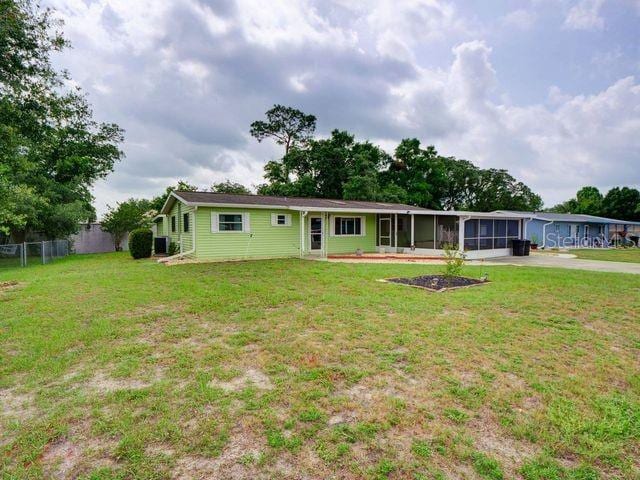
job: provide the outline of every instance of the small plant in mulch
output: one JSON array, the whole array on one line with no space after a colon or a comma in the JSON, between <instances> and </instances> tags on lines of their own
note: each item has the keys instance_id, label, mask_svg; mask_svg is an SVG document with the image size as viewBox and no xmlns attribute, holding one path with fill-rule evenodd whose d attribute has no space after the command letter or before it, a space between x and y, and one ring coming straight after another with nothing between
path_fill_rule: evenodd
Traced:
<instances>
[{"instance_id":1,"label":"small plant in mulch","mask_svg":"<svg viewBox=\"0 0 640 480\"><path fill-rule=\"evenodd\" d=\"M481 279L470 278L461 276L462 270L466 256L452 245L445 245L445 267L442 274L430 275L426 275L410 278L392 278L385 281L411 286L418 287L434 291L443 291L449 289L465 287L482 284L488 282L488 277L486 272Z\"/></svg>"}]
</instances>

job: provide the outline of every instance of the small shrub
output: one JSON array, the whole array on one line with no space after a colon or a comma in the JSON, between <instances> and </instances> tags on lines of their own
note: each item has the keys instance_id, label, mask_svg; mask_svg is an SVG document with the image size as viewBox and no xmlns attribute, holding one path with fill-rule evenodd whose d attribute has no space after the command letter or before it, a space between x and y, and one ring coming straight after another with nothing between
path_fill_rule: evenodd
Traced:
<instances>
[{"instance_id":1,"label":"small shrub","mask_svg":"<svg viewBox=\"0 0 640 480\"><path fill-rule=\"evenodd\" d=\"M170 242L168 249L168 255L171 256L176 255L178 252L178 245L174 242Z\"/></svg>"},{"instance_id":2,"label":"small shrub","mask_svg":"<svg viewBox=\"0 0 640 480\"><path fill-rule=\"evenodd\" d=\"M152 252L153 234L151 230L147 229L134 229L129 236L129 251L134 259L149 258Z\"/></svg>"},{"instance_id":3,"label":"small shrub","mask_svg":"<svg viewBox=\"0 0 640 480\"><path fill-rule=\"evenodd\" d=\"M444 275L448 277L460 276L464 263L466 256L464 253L459 251L454 245L450 244L445 244L443 247L445 254L445 268Z\"/></svg>"},{"instance_id":4,"label":"small shrub","mask_svg":"<svg viewBox=\"0 0 640 480\"><path fill-rule=\"evenodd\" d=\"M477 452L472 455L474 469L481 477L490 480L503 480L504 476L499 464L496 460L480 452Z\"/></svg>"},{"instance_id":5,"label":"small shrub","mask_svg":"<svg viewBox=\"0 0 640 480\"><path fill-rule=\"evenodd\" d=\"M426 459L430 458L432 454L431 446L428 442L421 440L415 440L412 444L411 451L417 456Z\"/></svg>"}]
</instances>

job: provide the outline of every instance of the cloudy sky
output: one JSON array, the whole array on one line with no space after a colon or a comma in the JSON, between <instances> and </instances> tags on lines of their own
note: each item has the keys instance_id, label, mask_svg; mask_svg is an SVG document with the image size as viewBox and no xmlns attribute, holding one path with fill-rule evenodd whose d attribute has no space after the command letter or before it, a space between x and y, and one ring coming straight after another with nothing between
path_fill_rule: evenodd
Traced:
<instances>
[{"instance_id":1,"label":"cloudy sky","mask_svg":"<svg viewBox=\"0 0 640 480\"><path fill-rule=\"evenodd\" d=\"M391 151L402 137L416 137L445 154L465 158L481 166L506 168L542 195L548 207L573 195L579 186L593 184L603 189L622 184L640 186L640 0L495 0L491 1L403 0L287 0L282 2L247 0L47 0L64 20L66 34L74 46L55 59L87 92L98 120L116 122L126 130L125 157L113 174L94 187L98 212L104 212L105 206L130 197L152 196L181 178L203 187L228 178L251 186L261 182L263 163L281 155L281 148L269 142L258 143L248 134L249 124L276 103L297 107L318 117L318 133L325 136L333 128L346 129Z\"/></svg>"}]
</instances>

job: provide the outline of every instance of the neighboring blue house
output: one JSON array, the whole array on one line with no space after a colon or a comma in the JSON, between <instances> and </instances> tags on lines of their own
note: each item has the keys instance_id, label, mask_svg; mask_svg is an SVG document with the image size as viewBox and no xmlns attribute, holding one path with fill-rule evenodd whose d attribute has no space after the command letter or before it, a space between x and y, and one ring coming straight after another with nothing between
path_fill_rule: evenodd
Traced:
<instances>
[{"instance_id":1,"label":"neighboring blue house","mask_svg":"<svg viewBox=\"0 0 640 480\"><path fill-rule=\"evenodd\" d=\"M627 232L630 226L639 226L640 222L634 222L582 214L572 214L537 212L514 212L501 210L500 213L517 213L523 215L531 215L530 220L525 220L524 237L543 248L601 247L607 246L623 232Z\"/></svg>"}]
</instances>

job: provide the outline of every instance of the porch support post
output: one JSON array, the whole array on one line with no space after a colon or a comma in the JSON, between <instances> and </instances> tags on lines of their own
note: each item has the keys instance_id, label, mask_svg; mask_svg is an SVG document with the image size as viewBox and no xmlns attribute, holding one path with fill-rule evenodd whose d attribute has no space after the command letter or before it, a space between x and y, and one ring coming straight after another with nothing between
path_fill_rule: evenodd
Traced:
<instances>
[{"instance_id":1,"label":"porch support post","mask_svg":"<svg viewBox=\"0 0 640 480\"><path fill-rule=\"evenodd\" d=\"M468 217L459 216L459 228L458 249L460 252L464 252L464 239L465 221Z\"/></svg>"},{"instance_id":2,"label":"porch support post","mask_svg":"<svg viewBox=\"0 0 640 480\"><path fill-rule=\"evenodd\" d=\"M394 222L394 247L396 250L397 253L397 225L398 215L397 213L393 215L395 215Z\"/></svg>"},{"instance_id":3,"label":"porch support post","mask_svg":"<svg viewBox=\"0 0 640 480\"><path fill-rule=\"evenodd\" d=\"M415 237L414 233L415 227L414 214L411 214L411 237L410 246L412 250L415 249L415 243L414 241Z\"/></svg>"}]
</instances>

